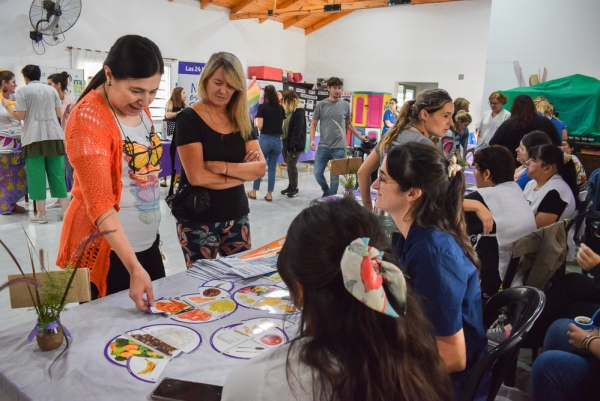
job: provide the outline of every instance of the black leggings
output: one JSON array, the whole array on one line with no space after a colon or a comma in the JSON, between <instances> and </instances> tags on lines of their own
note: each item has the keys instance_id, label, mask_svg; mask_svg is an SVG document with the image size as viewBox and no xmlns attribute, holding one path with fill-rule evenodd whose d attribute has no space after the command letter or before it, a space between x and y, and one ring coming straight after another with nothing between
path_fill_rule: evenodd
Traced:
<instances>
[{"instance_id":1,"label":"black leggings","mask_svg":"<svg viewBox=\"0 0 600 401\"><path fill-rule=\"evenodd\" d=\"M140 263L148 273L152 281L165 277L165 269L159 247L160 237L158 234L156 239L150 248L144 251L135 253L137 258ZM107 290L106 295L113 294L130 288L130 276L127 270L115 252L111 250L110 257L110 265L107 277ZM97 299L99 294L97 287L91 282L91 289L92 299Z\"/></svg>"},{"instance_id":2,"label":"black leggings","mask_svg":"<svg viewBox=\"0 0 600 401\"><path fill-rule=\"evenodd\" d=\"M543 344L544 337L548 329L553 322L561 318L573 318L577 316L590 316L600 305L600 289L596 288L593 283L593 279L585 275L578 273L571 273L565 275L552 286L546 293L546 304L541 314L525 339L523 347L541 347Z\"/></svg>"}]
</instances>

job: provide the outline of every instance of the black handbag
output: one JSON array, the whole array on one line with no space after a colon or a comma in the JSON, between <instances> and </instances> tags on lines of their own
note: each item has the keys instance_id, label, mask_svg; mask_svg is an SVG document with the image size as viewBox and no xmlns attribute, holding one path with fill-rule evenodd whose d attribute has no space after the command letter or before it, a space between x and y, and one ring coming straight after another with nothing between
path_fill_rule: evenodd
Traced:
<instances>
[{"instance_id":1,"label":"black handbag","mask_svg":"<svg viewBox=\"0 0 600 401\"><path fill-rule=\"evenodd\" d=\"M166 198L166 202L175 218L180 222L184 222L197 221L198 218L210 208L210 196L208 192L205 188L197 187L187 184L179 184L178 190L173 194Z\"/></svg>"},{"instance_id":2,"label":"black handbag","mask_svg":"<svg viewBox=\"0 0 600 401\"><path fill-rule=\"evenodd\" d=\"M171 169L172 173L170 186L167 198L165 200L173 215L179 222L185 222L195 221L210 208L210 196L207 190L204 188L192 186L191 184L178 184L178 189L174 193L174 184L176 175L175 164L176 153L177 147L175 139L171 144L170 150L171 162ZM176 130L172 133L176 134Z\"/></svg>"}]
</instances>

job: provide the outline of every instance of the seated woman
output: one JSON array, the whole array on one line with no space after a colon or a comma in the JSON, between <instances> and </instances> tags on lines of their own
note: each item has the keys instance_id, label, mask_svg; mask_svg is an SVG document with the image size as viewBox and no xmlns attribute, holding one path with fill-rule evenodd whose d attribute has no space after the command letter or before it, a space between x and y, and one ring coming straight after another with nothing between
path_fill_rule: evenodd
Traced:
<instances>
[{"instance_id":1,"label":"seated woman","mask_svg":"<svg viewBox=\"0 0 600 401\"><path fill-rule=\"evenodd\" d=\"M351 199L318 204L303 210L291 224L277 263L279 273L288 287L293 301L302 311L299 324L299 336L290 342L234 368L225 382L222 400L270 401L275 400L345 400L452 400L452 386L436 347L435 340L424 315L398 267L392 264L388 239L374 216Z\"/></svg>"},{"instance_id":2,"label":"seated woman","mask_svg":"<svg viewBox=\"0 0 600 401\"><path fill-rule=\"evenodd\" d=\"M481 286L484 299L488 298L498 292L510 260L512 243L536 230L535 218L521 189L513 180L513 174L515 167L515 162L510 152L502 146L495 145L483 149L476 153L474 159L476 184L478 189L464 197L479 203L482 206L490 210L494 221L493 229L489 235L484 234L482 222L473 211L465 213L467 225L467 232L481 262L480 272Z\"/></svg>"},{"instance_id":3,"label":"seated woman","mask_svg":"<svg viewBox=\"0 0 600 401\"><path fill-rule=\"evenodd\" d=\"M527 163L527 174L533 179L525 186L524 193L535 216L537 228L545 227L563 219L572 217L576 210L578 199L578 191L576 181L576 173L573 161L557 147L553 145L541 145L532 148Z\"/></svg>"},{"instance_id":4,"label":"seated woman","mask_svg":"<svg viewBox=\"0 0 600 401\"><path fill-rule=\"evenodd\" d=\"M597 329L586 331L576 326L571 319L563 319L555 321L547 332L544 344L544 351L535 361L531 369L532 401L544 401L548 400L557 401L573 401L597 399L600 389L600 383L598 379L600 371L600 337Z\"/></svg>"},{"instance_id":5,"label":"seated woman","mask_svg":"<svg viewBox=\"0 0 600 401\"><path fill-rule=\"evenodd\" d=\"M421 297L427 318L433 326L439 351L453 380L456 394L460 393L474 365L487 352L487 337L483 325L481 297L476 255L467 237L462 206L465 188L464 174L448 161L433 147L418 143L409 143L393 148L388 152L374 186L378 191L377 206L390 214L402 234L394 250L403 271L410 279L410 283L417 295ZM487 398L487 384L481 387L477 400Z\"/></svg>"},{"instance_id":6,"label":"seated woman","mask_svg":"<svg viewBox=\"0 0 600 401\"><path fill-rule=\"evenodd\" d=\"M551 139L545 132L537 130L525 135L521 141L519 146L516 150L517 155L516 159L521 165L515 169L514 178L516 182L523 191L526 185L532 179L527 175L526 164L527 160L529 160L529 151L535 146L547 144L551 144Z\"/></svg>"},{"instance_id":7,"label":"seated woman","mask_svg":"<svg viewBox=\"0 0 600 401\"><path fill-rule=\"evenodd\" d=\"M525 339L524 347L531 348L541 346L547 331L553 322L562 318L568 318L572 319L578 316L592 316L600 307L600 256L593 251L586 245L582 243L579 248L577 255L577 262L582 268L585 274L575 273L566 274L553 284L551 288L546 291L546 305Z\"/></svg>"},{"instance_id":8,"label":"seated woman","mask_svg":"<svg viewBox=\"0 0 600 401\"><path fill-rule=\"evenodd\" d=\"M578 188L580 192L587 190L587 176L584 168L576 154L578 151L577 145L575 141L571 139L566 139L568 140L563 140L561 147L564 153L570 155L575 165L577 176L577 182Z\"/></svg>"}]
</instances>

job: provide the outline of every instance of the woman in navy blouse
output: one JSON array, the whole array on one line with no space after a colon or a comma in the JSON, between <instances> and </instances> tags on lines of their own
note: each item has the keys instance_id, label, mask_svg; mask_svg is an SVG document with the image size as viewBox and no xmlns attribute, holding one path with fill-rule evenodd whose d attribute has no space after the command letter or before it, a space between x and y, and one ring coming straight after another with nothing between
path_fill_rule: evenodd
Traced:
<instances>
[{"instance_id":1,"label":"woman in navy blouse","mask_svg":"<svg viewBox=\"0 0 600 401\"><path fill-rule=\"evenodd\" d=\"M391 149L384 160L379 177L373 186L378 192L377 206L390 214L402 234L393 251L415 292L421 298L423 309L434 329L439 352L454 382L455 393L458 397L474 365L487 352L487 340L482 317L482 306L476 255L468 240L462 206L465 187L464 174L433 147L419 143L411 142ZM476 399L485 401L489 387L489 380L485 380Z\"/></svg>"}]
</instances>

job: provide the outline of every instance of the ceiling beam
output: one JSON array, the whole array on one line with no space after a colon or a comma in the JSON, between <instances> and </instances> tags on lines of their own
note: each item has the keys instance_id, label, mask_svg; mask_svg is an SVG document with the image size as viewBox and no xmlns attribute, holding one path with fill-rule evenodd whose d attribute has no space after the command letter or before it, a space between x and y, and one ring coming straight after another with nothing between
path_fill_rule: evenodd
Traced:
<instances>
[{"instance_id":1,"label":"ceiling beam","mask_svg":"<svg viewBox=\"0 0 600 401\"><path fill-rule=\"evenodd\" d=\"M365 1L360 1L345 3L341 3L342 11L351 11L360 9L364 9L388 7L388 3L387 0L367 0ZM324 14L323 6L303 6L293 10L286 10L284 11L274 10L273 17L288 16L294 16L316 14ZM269 17L267 13L263 12L243 13L236 14L232 12L230 15L230 19L234 20L256 18L265 18Z\"/></svg>"},{"instance_id":2,"label":"ceiling beam","mask_svg":"<svg viewBox=\"0 0 600 401\"><path fill-rule=\"evenodd\" d=\"M458 0L411 0L411 2L413 5L420 4L437 3L455 1L460 1Z\"/></svg>"},{"instance_id":3,"label":"ceiling beam","mask_svg":"<svg viewBox=\"0 0 600 401\"><path fill-rule=\"evenodd\" d=\"M200 0L200 5L201 9L205 9L206 7L212 3L212 0Z\"/></svg>"},{"instance_id":4,"label":"ceiling beam","mask_svg":"<svg viewBox=\"0 0 600 401\"><path fill-rule=\"evenodd\" d=\"M305 28L305 36L343 17L347 15L353 11L349 11L347 12L335 13L326 18L322 20L317 22L311 26Z\"/></svg>"},{"instance_id":5,"label":"ceiling beam","mask_svg":"<svg viewBox=\"0 0 600 401\"><path fill-rule=\"evenodd\" d=\"M279 3L277 6L277 9L284 9L302 0L283 0L280 5Z\"/></svg>"},{"instance_id":6,"label":"ceiling beam","mask_svg":"<svg viewBox=\"0 0 600 401\"><path fill-rule=\"evenodd\" d=\"M259 23L262 24L267 21L268 21L269 18L259 18Z\"/></svg>"},{"instance_id":7,"label":"ceiling beam","mask_svg":"<svg viewBox=\"0 0 600 401\"><path fill-rule=\"evenodd\" d=\"M255 0L241 0L231 8L231 13L237 13L241 11L248 6L255 2ZM204 1L206 0L201 0Z\"/></svg>"},{"instance_id":8,"label":"ceiling beam","mask_svg":"<svg viewBox=\"0 0 600 401\"><path fill-rule=\"evenodd\" d=\"M288 20L284 22L283 21L283 26L284 30L286 30L295 25L301 21L309 17L309 15L303 15L299 16L295 16Z\"/></svg>"}]
</instances>

